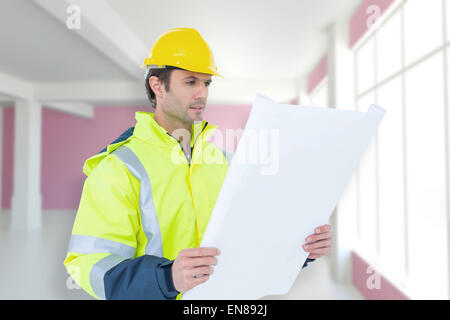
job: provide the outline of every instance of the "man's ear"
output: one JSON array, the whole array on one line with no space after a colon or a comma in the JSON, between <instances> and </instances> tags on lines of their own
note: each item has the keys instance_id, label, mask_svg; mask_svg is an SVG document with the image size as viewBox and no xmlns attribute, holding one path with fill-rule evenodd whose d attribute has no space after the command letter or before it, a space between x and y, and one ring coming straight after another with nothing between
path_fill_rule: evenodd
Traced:
<instances>
[{"instance_id":1,"label":"man's ear","mask_svg":"<svg viewBox=\"0 0 450 320\"><path fill-rule=\"evenodd\" d=\"M160 80L159 78L155 76L150 76L148 82L149 80L149 84L152 90L155 94L155 96L159 97L160 98L164 95L165 91L164 85Z\"/></svg>"}]
</instances>

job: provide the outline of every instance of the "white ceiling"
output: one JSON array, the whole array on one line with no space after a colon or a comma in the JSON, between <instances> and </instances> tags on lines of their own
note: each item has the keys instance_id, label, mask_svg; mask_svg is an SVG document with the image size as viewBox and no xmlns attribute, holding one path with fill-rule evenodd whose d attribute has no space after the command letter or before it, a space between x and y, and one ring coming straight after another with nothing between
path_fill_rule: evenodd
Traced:
<instances>
[{"instance_id":1,"label":"white ceiling","mask_svg":"<svg viewBox=\"0 0 450 320\"><path fill-rule=\"evenodd\" d=\"M32 82L61 81L109 80L128 80L133 79L85 41L79 37L75 31L71 31L32 1L28 0L0 0L0 71L24 80Z\"/></svg>"},{"instance_id":2,"label":"white ceiling","mask_svg":"<svg viewBox=\"0 0 450 320\"><path fill-rule=\"evenodd\" d=\"M167 29L175 27L194 27L201 33L210 45L214 53L218 66L225 77L238 78L295 78L309 71L312 64L318 60L325 50L326 41L324 28L337 17L350 14L361 1L357 0L230 0L223 1L215 0L167 0L163 1L121 0L106 0L120 15L150 49L155 39Z\"/></svg>"},{"instance_id":3,"label":"white ceiling","mask_svg":"<svg viewBox=\"0 0 450 320\"><path fill-rule=\"evenodd\" d=\"M157 37L169 28L178 27L192 27L197 29L212 47L220 73L225 77L215 82L215 86L226 88L217 101L228 100L229 92L240 91L242 96L236 97L235 102L248 101L260 87L279 87L279 98L292 97L298 80L310 72L326 50L325 27L332 22L349 16L363 0L188 0L126 0L0 0L0 73L42 86L35 91L42 92L66 83L71 86L75 83L98 83L105 87L105 81L142 84L139 67ZM77 4L81 8L82 30L69 30L65 24L68 15L66 11L69 4ZM52 100L52 96L59 96L56 89L45 95L47 100ZM244 90L245 83L255 85L251 90ZM91 90L86 92L87 97L97 90L91 86ZM70 88L62 88L71 95L76 96ZM239 83L240 88L233 89L232 83ZM145 99L144 93L138 99Z\"/></svg>"}]
</instances>

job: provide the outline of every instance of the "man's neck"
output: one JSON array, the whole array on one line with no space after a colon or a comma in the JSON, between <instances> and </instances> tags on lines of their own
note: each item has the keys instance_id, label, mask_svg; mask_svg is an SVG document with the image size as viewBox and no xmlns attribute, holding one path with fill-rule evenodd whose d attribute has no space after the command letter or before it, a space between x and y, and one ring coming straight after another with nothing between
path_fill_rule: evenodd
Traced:
<instances>
[{"instance_id":1,"label":"man's neck","mask_svg":"<svg viewBox=\"0 0 450 320\"><path fill-rule=\"evenodd\" d=\"M171 117L165 115L157 112L155 112L155 116L154 119L158 124L160 126L164 128L168 133L172 135L173 132L178 129L185 129L190 134L192 127L192 123L182 121L178 119Z\"/></svg>"},{"instance_id":2,"label":"man's neck","mask_svg":"<svg viewBox=\"0 0 450 320\"><path fill-rule=\"evenodd\" d=\"M158 125L162 127L173 137L178 140L186 156L189 160L191 156L191 150L190 145L191 137L192 123L185 122L175 118L169 117L164 114L157 112L156 111L154 119L158 124ZM184 130L176 132L174 137L174 131L179 129L184 129Z\"/></svg>"}]
</instances>

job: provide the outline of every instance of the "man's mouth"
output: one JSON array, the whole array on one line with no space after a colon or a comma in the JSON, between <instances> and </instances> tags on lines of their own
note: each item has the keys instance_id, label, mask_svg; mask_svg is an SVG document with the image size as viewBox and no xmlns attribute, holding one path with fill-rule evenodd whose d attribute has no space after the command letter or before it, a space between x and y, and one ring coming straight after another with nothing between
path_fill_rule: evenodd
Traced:
<instances>
[{"instance_id":1,"label":"man's mouth","mask_svg":"<svg viewBox=\"0 0 450 320\"><path fill-rule=\"evenodd\" d=\"M190 109L201 110L203 109L203 105L194 105L190 106Z\"/></svg>"}]
</instances>

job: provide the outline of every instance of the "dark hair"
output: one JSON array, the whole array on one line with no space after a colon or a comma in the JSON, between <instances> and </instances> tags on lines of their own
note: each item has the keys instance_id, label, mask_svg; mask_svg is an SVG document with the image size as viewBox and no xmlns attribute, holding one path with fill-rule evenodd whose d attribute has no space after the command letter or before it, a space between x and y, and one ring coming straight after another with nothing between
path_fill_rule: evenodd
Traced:
<instances>
[{"instance_id":1,"label":"dark hair","mask_svg":"<svg viewBox=\"0 0 450 320\"><path fill-rule=\"evenodd\" d=\"M159 78L160 80L164 85L166 91L169 92L170 88L170 77L172 72L177 69L182 71L182 69L176 67L168 66L164 67L166 68L153 68L147 71L145 79L145 86L148 98L152 105L152 107L156 108L156 99L155 94L151 88L149 84L149 79L151 76L155 76Z\"/></svg>"}]
</instances>

